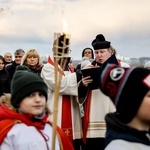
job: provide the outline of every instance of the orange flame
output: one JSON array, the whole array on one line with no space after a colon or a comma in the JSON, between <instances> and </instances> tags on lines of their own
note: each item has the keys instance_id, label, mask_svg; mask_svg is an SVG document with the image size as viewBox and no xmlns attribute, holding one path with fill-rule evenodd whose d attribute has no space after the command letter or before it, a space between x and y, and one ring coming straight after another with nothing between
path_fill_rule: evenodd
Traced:
<instances>
[{"instance_id":1,"label":"orange flame","mask_svg":"<svg viewBox=\"0 0 150 150\"><path fill-rule=\"evenodd\" d=\"M67 21L64 17L63 20L63 32L65 35L68 31L68 26Z\"/></svg>"},{"instance_id":2,"label":"orange flame","mask_svg":"<svg viewBox=\"0 0 150 150\"><path fill-rule=\"evenodd\" d=\"M62 11L61 10L62 14L63 27L63 34L67 34L68 30L68 26L67 22L63 8Z\"/></svg>"}]
</instances>

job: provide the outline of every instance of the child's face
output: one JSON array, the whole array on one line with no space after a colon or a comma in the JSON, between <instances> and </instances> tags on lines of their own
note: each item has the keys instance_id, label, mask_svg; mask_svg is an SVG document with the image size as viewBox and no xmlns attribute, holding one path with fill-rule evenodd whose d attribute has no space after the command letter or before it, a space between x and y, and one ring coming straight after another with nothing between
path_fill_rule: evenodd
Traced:
<instances>
[{"instance_id":1,"label":"child's face","mask_svg":"<svg viewBox=\"0 0 150 150\"><path fill-rule=\"evenodd\" d=\"M137 116L140 120L144 121L144 122L149 124L150 122L150 89L149 91L145 96L143 99L143 100L138 111Z\"/></svg>"},{"instance_id":2,"label":"child's face","mask_svg":"<svg viewBox=\"0 0 150 150\"><path fill-rule=\"evenodd\" d=\"M44 95L40 92L34 92L32 93L28 96L24 98L21 102L19 106L19 109L25 113L28 113L34 115L38 115L42 114L45 109L46 105L46 99Z\"/></svg>"}]
</instances>

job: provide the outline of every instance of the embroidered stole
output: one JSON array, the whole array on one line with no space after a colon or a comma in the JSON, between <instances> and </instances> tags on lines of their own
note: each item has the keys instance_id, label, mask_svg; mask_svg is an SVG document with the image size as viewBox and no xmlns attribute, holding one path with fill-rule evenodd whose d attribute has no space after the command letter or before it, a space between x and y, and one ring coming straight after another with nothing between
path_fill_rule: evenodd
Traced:
<instances>
[{"instance_id":1,"label":"embroidered stole","mask_svg":"<svg viewBox=\"0 0 150 150\"><path fill-rule=\"evenodd\" d=\"M89 90L88 93L86 101L85 110L83 121L83 141L86 145L86 138L88 126L89 120L90 106L91 98L92 94L92 90Z\"/></svg>"},{"instance_id":2,"label":"embroidered stole","mask_svg":"<svg viewBox=\"0 0 150 150\"><path fill-rule=\"evenodd\" d=\"M61 128L67 136L72 144L73 142L73 135L72 130L73 132L72 127L72 120L71 109L71 105L70 96L68 95L63 95L62 98L62 117L61 124ZM54 66L54 63L50 57L48 57L48 62L52 65ZM65 75L63 71L59 68L58 67L58 72L63 75ZM74 71L69 68L72 73Z\"/></svg>"}]
</instances>

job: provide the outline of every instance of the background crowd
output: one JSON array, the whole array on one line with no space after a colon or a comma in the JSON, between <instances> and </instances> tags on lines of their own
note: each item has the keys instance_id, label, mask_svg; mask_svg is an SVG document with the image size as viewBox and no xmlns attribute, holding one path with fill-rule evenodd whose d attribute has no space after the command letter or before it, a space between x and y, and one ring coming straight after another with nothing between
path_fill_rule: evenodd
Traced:
<instances>
[{"instance_id":1,"label":"background crowd","mask_svg":"<svg viewBox=\"0 0 150 150\"><path fill-rule=\"evenodd\" d=\"M70 49L70 39L63 35L61 35L55 39L52 48L53 55L47 57L47 63L43 62L38 50L34 49L25 50L21 49L17 49L14 53L6 52L4 56L0 55L0 130L6 126L6 130L0 133L0 149L14 150L41 149L51 150L53 127L54 115L57 111L57 133L55 143L55 149L74 150L111 150L140 149L145 150L150 148L149 135L150 113L149 114L150 102L150 62L145 63L144 67L130 67L130 65L116 58L117 52L110 41L107 41L103 34L98 34L91 42L91 47L84 48L81 54L81 62L75 66L73 63L73 58L69 57ZM54 108L55 98L57 95L58 101L58 108ZM55 77L58 77L60 84L56 89L57 81ZM56 90L58 91L56 96Z\"/></svg>"}]
</instances>

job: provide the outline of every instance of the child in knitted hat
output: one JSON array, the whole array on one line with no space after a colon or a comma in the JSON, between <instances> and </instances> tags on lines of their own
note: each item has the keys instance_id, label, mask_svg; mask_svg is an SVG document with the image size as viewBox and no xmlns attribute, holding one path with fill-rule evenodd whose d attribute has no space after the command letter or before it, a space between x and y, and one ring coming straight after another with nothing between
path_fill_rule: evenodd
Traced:
<instances>
[{"instance_id":1,"label":"child in knitted hat","mask_svg":"<svg viewBox=\"0 0 150 150\"><path fill-rule=\"evenodd\" d=\"M1 97L0 114L0 150L30 150L28 149L36 150L48 150L51 148L52 142L51 138L52 134L52 123L47 121L47 119L50 114L47 107L47 87L43 80L33 72L29 71L27 67L22 66L18 66L11 83L11 96L7 94L7 95ZM65 149L73 149L71 144L61 129L57 127L57 133L60 135L56 135L55 148L56 150Z\"/></svg>"},{"instance_id":2,"label":"child in knitted hat","mask_svg":"<svg viewBox=\"0 0 150 150\"><path fill-rule=\"evenodd\" d=\"M136 149L143 150L150 149L150 137L149 133L150 119L150 70L143 68L125 68L115 65L111 65L107 65L102 74L100 80L100 88L103 93L110 97L112 101L116 107L116 112L107 114L105 118L107 126L106 138L105 143L106 145L105 150L138 150Z\"/></svg>"}]
</instances>

